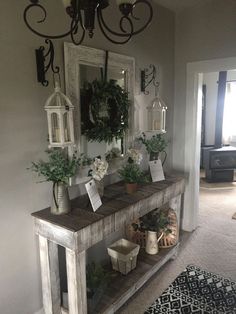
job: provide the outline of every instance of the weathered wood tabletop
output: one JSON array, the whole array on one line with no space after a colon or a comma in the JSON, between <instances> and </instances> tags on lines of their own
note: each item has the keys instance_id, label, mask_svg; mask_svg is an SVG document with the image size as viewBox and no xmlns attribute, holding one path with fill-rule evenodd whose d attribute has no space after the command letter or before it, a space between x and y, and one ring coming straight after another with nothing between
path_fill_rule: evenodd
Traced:
<instances>
[{"instance_id":1,"label":"weathered wood tabletop","mask_svg":"<svg viewBox=\"0 0 236 314\"><path fill-rule=\"evenodd\" d=\"M139 186L136 193L129 195L125 192L124 182L119 182L111 185L105 188L104 192L104 196L102 199L103 205L95 212L93 212L87 195L81 196L73 200L72 201L72 210L69 214L63 215L53 215L50 211L50 207L31 214L34 217L67 229L73 232L77 232L84 228L85 228L108 216L110 216L118 212L130 211L133 206L138 207L143 206L137 214L142 215L151 210L149 205L147 210L145 207L146 203L150 200L150 204L152 199L155 194L157 195L156 204L153 204L152 209L158 208L159 203L165 204L165 199L169 201L170 195L173 197L183 193L184 189L184 179L180 176L168 176L165 180L160 182L143 184ZM137 216L132 218L138 218Z\"/></svg>"}]
</instances>

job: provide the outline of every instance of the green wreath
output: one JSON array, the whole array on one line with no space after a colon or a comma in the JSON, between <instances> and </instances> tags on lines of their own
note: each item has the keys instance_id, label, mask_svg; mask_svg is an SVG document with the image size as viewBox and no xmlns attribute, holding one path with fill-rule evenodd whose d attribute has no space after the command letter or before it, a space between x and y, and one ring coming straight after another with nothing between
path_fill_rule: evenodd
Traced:
<instances>
[{"instance_id":1,"label":"green wreath","mask_svg":"<svg viewBox=\"0 0 236 314\"><path fill-rule=\"evenodd\" d=\"M129 101L127 92L119 86L115 80L110 80L108 81L95 79L92 83L86 82L81 92L81 121L82 133L87 137L89 141L105 142L110 143L115 139L120 139L124 137L124 133L128 127L128 117L130 101Z\"/></svg>"}]
</instances>

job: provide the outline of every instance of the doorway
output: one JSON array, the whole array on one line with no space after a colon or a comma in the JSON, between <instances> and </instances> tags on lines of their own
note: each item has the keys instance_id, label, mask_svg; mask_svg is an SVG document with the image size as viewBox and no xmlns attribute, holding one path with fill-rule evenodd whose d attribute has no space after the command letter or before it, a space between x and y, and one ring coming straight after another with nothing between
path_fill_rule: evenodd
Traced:
<instances>
[{"instance_id":1,"label":"doorway","mask_svg":"<svg viewBox=\"0 0 236 314\"><path fill-rule=\"evenodd\" d=\"M201 130L202 108L202 95L203 75L204 73L225 71L236 69L236 57L233 58L219 59L188 63L187 66L186 95L186 104L185 127L185 142L184 146L185 156L185 163L184 170L186 177L186 189L184 197L183 220L182 228L187 231L192 231L196 229L198 225L199 209L199 198L200 158Z\"/></svg>"}]
</instances>

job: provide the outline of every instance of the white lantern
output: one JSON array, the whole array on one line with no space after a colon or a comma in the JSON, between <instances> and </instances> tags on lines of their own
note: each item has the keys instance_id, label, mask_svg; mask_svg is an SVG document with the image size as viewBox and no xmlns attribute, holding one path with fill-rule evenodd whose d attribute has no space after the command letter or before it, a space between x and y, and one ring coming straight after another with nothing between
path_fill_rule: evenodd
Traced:
<instances>
[{"instance_id":1,"label":"white lantern","mask_svg":"<svg viewBox=\"0 0 236 314\"><path fill-rule=\"evenodd\" d=\"M151 103L147 108L148 112L148 130L151 131L156 131L159 133L166 133L166 113L167 107L164 102L160 97L158 93L157 95Z\"/></svg>"},{"instance_id":2,"label":"white lantern","mask_svg":"<svg viewBox=\"0 0 236 314\"><path fill-rule=\"evenodd\" d=\"M48 126L49 138L49 148L54 147L62 147L62 148L74 145L74 132L73 117L73 113L74 107L69 99L66 95L62 93L59 83L55 81L55 90L53 94L47 100L45 105L45 109L47 113Z\"/></svg>"}]
</instances>

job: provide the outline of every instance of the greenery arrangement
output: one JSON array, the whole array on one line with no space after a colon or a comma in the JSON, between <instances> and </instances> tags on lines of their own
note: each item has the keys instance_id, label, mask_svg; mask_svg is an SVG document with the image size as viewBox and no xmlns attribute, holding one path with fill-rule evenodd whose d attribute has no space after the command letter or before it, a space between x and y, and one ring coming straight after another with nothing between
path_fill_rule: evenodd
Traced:
<instances>
[{"instance_id":1,"label":"greenery arrangement","mask_svg":"<svg viewBox=\"0 0 236 314\"><path fill-rule=\"evenodd\" d=\"M142 159L142 154L137 150L132 148L127 151L126 156L125 156L127 161L126 164L124 164L122 168L118 170L118 173L121 178L126 182L124 183L140 183L149 182L148 178L143 171L142 172L139 165Z\"/></svg>"},{"instance_id":2,"label":"greenery arrangement","mask_svg":"<svg viewBox=\"0 0 236 314\"><path fill-rule=\"evenodd\" d=\"M82 153L78 159L80 166L84 167L86 166L90 166L93 162L93 158L92 158L88 156L83 153Z\"/></svg>"},{"instance_id":3,"label":"greenery arrangement","mask_svg":"<svg viewBox=\"0 0 236 314\"><path fill-rule=\"evenodd\" d=\"M149 139L148 140L144 132L138 139L141 143L145 145L146 149L149 154L154 153L159 153L164 151L168 144L166 140L164 139L163 134L156 134L154 135Z\"/></svg>"},{"instance_id":4,"label":"greenery arrangement","mask_svg":"<svg viewBox=\"0 0 236 314\"><path fill-rule=\"evenodd\" d=\"M100 142L104 141L108 143L112 142L114 138L117 139L123 138L124 134L128 127L128 115L130 102L129 101L127 92L119 86L115 80L111 80L107 81L103 79L99 80L95 79L92 83L86 83L81 91L81 114L82 134L86 135L89 141L95 141Z\"/></svg>"},{"instance_id":5,"label":"greenery arrangement","mask_svg":"<svg viewBox=\"0 0 236 314\"><path fill-rule=\"evenodd\" d=\"M106 161L108 162L115 158L117 158L121 157L121 152L119 148L113 147L115 148L113 148L110 150L106 152L105 157Z\"/></svg>"},{"instance_id":6,"label":"greenery arrangement","mask_svg":"<svg viewBox=\"0 0 236 314\"><path fill-rule=\"evenodd\" d=\"M146 178L144 173L140 170L140 168L137 164L133 163L127 163L120 169L118 171L119 176L126 182L124 183L138 183L147 182L145 178Z\"/></svg>"},{"instance_id":7,"label":"greenery arrangement","mask_svg":"<svg viewBox=\"0 0 236 314\"><path fill-rule=\"evenodd\" d=\"M41 160L37 162L32 162L32 166L29 169L41 176L45 178L45 181L51 181L55 183L59 183L60 182L68 184L70 177L74 176L79 166L79 159L75 155L71 158L68 157L62 149L53 149L46 151L48 155L48 161L43 161Z\"/></svg>"},{"instance_id":8,"label":"greenery arrangement","mask_svg":"<svg viewBox=\"0 0 236 314\"><path fill-rule=\"evenodd\" d=\"M102 287L105 287L108 283L110 281L111 275L109 272L105 271L105 269L99 264L93 262L89 264L88 263L86 271L87 289L87 293L89 298L92 298L98 289Z\"/></svg>"},{"instance_id":9,"label":"greenery arrangement","mask_svg":"<svg viewBox=\"0 0 236 314\"><path fill-rule=\"evenodd\" d=\"M168 227L169 223L169 219L167 215L162 211L158 211L156 210L147 214L140 218L139 219L139 223L133 223L132 225L135 231L139 230L139 231L143 232L148 231L153 231L158 233L159 234L163 232L166 234L168 234L172 232Z\"/></svg>"}]
</instances>

